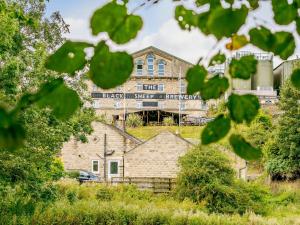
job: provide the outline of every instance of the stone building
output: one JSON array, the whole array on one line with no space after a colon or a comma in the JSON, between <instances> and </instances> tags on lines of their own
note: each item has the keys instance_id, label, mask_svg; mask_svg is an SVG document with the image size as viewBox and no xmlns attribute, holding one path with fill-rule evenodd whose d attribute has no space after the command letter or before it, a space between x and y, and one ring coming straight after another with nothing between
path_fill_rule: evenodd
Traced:
<instances>
[{"instance_id":1,"label":"stone building","mask_svg":"<svg viewBox=\"0 0 300 225\"><path fill-rule=\"evenodd\" d=\"M89 86L93 102L93 106L98 114L106 114L109 119L118 120L122 120L124 116L133 113L139 113L147 123L152 122L161 122L164 117L172 116L176 122L180 116L189 115L200 117L206 114L207 107L206 102L202 101L199 95L187 95L186 90L187 84L185 79L185 75L187 71L193 64L179 58L154 47L149 47L132 54L134 61L134 70L129 80L124 85L108 90L101 89L90 83Z\"/></svg>"},{"instance_id":2,"label":"stone building","mask_svg":"<svg viewBox=\"0 0 300 225\"><path fill-rule=\"evenodd\" d=\"M125 171L125 177L147 177L170 178L176 178L177 173L179 172L178 159L186 153L194 145L188 141L170 132L166 131L157 135L145 142L126 152L124 161Z\"/></svg>"},{"instance_id":3,"label":"stone building","mask_svg":"<svg viewBox=\"0 0 300 225\"><path fill-rule=\"evenodd\" d=\"M93 122L92 125L94 132L88 136L88 143L83 143L72 138L69 142L65 143L61 151L61 157L64 164L65 170L84 170L92 172L98 175L103 180L108 180L112 177L122 177L124 172L123 168L124 154L131 149L142 143L141 141L125 132L111 125L109 125L99 122Z\"/></svg>"}]
</instances>

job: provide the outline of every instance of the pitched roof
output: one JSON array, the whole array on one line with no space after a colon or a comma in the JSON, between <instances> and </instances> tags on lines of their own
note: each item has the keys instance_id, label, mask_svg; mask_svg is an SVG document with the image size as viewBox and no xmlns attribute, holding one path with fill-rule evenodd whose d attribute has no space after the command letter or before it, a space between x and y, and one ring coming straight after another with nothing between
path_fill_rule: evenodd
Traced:
<instances>
[{"instance_id":1,"label":"pitched roof","mask_svg":"<svg viewBox=\"0 0 300 225\"><path fill-rule=\"evenodd\" d=\"M125 131L124 131L121 129L113 125L102 123L104 122L99 122L101 123L107 126L108 126L116 131L121 135L126 138L131 140L137 144L139 144L144 143L141 140L131 135Z\"/></svg>"},{"instance_id":2,"label":"pitched roof","mask_svg":"<svg viewBox=\"0 0 300 225\"><path fill-rule=\"evenodd\" d=\"M195 144L185 139L179 135L176 134L170 131L166 130L167 131L163 131L157 134L151 138L146 141L145 141L141 143L135 147L126 152L125 153L125 154L132 151L141 146L151 141L156 138L156 137L164 134L165 133L171 134L177 138L193 146L195 146Z\"/></svg>"},{"instance_id":3,"label":"pitched roof","mask_svg":"<svg viewBox=\"0 0 300 225\"><path fill-rule=\"evenodd\" d=\"M167 52L153 46L148 46L150 47L147 47L143 49L137 51L131 54L134 56L139 56L148 52L153 52L157 53L157 54L165 57L170 59L173 58L177 59L178 60L188 64L192 66L193 64L194 66L194 64L178 57L171 54Z\"/></svg>"}]
</instances>

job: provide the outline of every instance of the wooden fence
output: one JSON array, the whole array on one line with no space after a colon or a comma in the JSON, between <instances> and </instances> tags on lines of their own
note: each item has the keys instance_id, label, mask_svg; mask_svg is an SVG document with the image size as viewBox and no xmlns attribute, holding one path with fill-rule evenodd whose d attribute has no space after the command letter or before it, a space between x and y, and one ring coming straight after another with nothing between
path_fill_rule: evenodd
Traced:
<instances>
[{"instance_id":1,"label":"wooden fence","mask_svg":"<svg viewBox=\"0 0 300 225\"><path fill-rule=\"evenodd\" d=\"M175 179L173 178L165 178L145 177L124 177L126 178L118 177L114 177L110 180L112 185L123 184L131 184L136 185L139 189L146 190L150 190L154 192L155 193L167 193L174 189L175 185Z\"/></svg>"}]
</instances>

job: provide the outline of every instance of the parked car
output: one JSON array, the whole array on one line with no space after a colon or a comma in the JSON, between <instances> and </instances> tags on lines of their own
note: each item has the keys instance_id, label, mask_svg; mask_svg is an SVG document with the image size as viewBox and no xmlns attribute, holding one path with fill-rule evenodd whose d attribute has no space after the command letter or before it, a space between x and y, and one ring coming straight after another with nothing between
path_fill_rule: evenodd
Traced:
<instances>
[{"instance_id":1,"label":"parked car","mask_svg":"<svg viewBox=\"0 0 300 225\"><path fill-rule=\"evenodd\" d=\"M88 181L100 182L100 177L96 175L91 172L81 170L80 172L79 170L79 174L78 181L81 183Z\"/></svg>"},{"instance_id":2,"label":"parked car","mask_svg":"<svg viewBox=\"0 0 300 225\"><path fill-rule=\"evenodd\" d=\"M181 125L195 125L197 126L204 125L209 122L213 120L213 118L202 117L188 116L186 117L185 117L181 123Z\"/></svg>"}]
</instances>

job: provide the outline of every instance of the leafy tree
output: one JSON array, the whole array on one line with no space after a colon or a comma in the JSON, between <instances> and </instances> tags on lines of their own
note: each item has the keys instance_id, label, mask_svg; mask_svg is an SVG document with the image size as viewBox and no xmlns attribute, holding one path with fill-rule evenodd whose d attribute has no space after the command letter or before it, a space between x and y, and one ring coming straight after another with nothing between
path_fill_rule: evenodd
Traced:
<instances>
[{"instance_id":1,"label":"leafy tree","mask_svg":"<svg viewBox=\"0 0 300 225\"><path fill-rule=\"evenodd\" d=\"M300 91L291 85L291 81L287 81L281 90L280 107L283 112L279 119L278 124L271 137L267 143L265 148L267 155L267 169L271 175L275 179L295 179L300 177L300 129L299 131L300 123L300 107L299 103L300 95Z\"/></svg>"}]
</instances>

